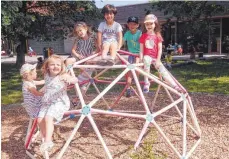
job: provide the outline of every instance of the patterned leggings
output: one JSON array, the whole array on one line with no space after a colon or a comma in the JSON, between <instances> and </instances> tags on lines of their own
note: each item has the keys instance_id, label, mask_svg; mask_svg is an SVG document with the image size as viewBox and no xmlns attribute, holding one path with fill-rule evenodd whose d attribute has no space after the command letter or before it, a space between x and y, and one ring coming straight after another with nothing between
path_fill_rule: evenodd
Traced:
<instances>
[{"instance_id":1,"label":"patterned leggings","mask_svg":"<svg viewBox=\"0 0 229 159\"><path fill-rule=\"evenodd\" d=\"M161 62L158 70L157 68L157 70L162 76L165 81L172 87L173 87L173 88L178 86L169 73L165 68L163 64ZM151 63L155 66L156 62L156 59L151 57L147 55L146 54L143 58L144 64L144 70L148 73L150 73L150 69ZM145 84L149 85L150 84L147 76L144 76L144 80Z\"/></svg>"}]
</instances>

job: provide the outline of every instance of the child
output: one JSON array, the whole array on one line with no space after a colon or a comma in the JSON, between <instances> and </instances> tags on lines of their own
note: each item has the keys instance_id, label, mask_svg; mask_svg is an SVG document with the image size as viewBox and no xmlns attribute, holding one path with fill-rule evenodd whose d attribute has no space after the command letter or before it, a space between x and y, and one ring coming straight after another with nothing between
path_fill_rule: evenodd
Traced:
<instances>
[{"instance_id":1,"label":"child","mask_svg":"<svg viewBox=\"0 0 229 159\"><path fill-rule=\"evenodd\" d=\"M68 68L74 63L78 60L80 60L89 56L95 53L95 49L98 53L97 41L96 34L94 34L85 22L77 22L74 27L74 29L73 33L76 37L75 41L72 48L72 53L70 57L65 60L66 67ZM89 79L89 77L87 75L91 76L93 72L93 69L84 69L78 77L79 81L80 82L84 81ZM75 106L79 105L77 104L78 100L77 97L72 100L72 104ZM86 91L86 84L85 84L81 87L84 90L82 91Z\"/></svg>"},{"instance_id":2,"label":"child","mask_svg":"<svg viewBox=\"0 0 229 159\"><path fill-rule=\"evenodd\" d=\"M106 22L101 22L98 29L98 46L100 49L102 56L101 62L100 60L98 63L98 64L103 66L106 65L114 65L116 56L116 52L121 48L122 44L122 28L120 24L114 21L114 17L117 13L117 11L115 7L112 5L108 4L104 6L102 10L102 14L104 15L105 21ZM111 58L109 59L107 59L107 53L110 52Z\"/></svg>"},{"instance_id":3,"label":"child","mask_svg":"<svg viewBox=\"0 0 229 159\"><path fill-rule=\"evenodd\" d=\"M127 43L127 47L129 52L139 55L140 49L139 39L142 33L139 29L138 31L139 24L138 21L138 17L130 16L127 21L127 25L129 29L124 35L124 41L128 42ZM127 78L127 82L128 86L126 94L127 97L129 97L131 96L131 92L130 87L132 79L131 75L129 74ZM129 56L128 59L129 63L133 64L134 62L139 63L139 57L131 56Z\"/></svg>"},{"instance_id":4,"label":"child","mask_svg":"<svg viewBox=\"0 0 229 159\"><path fill-rule=\"evenodd\" d=\"M74 29L73 33L76 38L72 48L72 53L70 57L65 61L66 65L68 66L76 62L78 58L80 60L89 56L95 53L96 48L97 50L97 46L96 44L97 40L96 36L87 25L85 22L77 22L74 27Z\"/></svg>"},{"instance_id":5,"label":"child","mask_svg":"<svg viewBox=\"0 0 229 159\"><path fill-rule=\"evenodd\" d=\"M183 54L183 50L181 46L182 45L178 45L178 49L177 52L180 56L181 55Z\"/></svg>"},{"instance_id":6,"label":"child","mask_svg":"<svg viewBox=\"0 0 229 159\"><path fill-rule=\"evenodd\" d=\"M45 151L49 151L53 146L52 137L54 129L54 119L58 121L60 121L61 120L63 116L65 111L69 110L70 106L70 102L67 93L66 89L68 84L74 84L78 82L77 78L72 76L71 76L65 72L65 69L64 62L60 56L56 55L51 55L45 62L42 67L45 79L44 95L42 98L42 103L40 111L38 117L38 122L41 132L42 135L44 139L44 143L43 143L40 148L40 152L41 151L43 155Z\"/></svg>"},{"instance_id":7,"label":"child","mask_svg":"<svg viewBox=\"0 0 229 159\"><path fill-rule=\"evenodd\" d=\"M172 67L171 65L172 61L172 57L171 52L173 51L169 50L165 58L165 63L166 61L165 66L168 67L170 70Z\"/></svg>"},{"instance_id":8,"label":"child","mask_svg":"<svg viewBox=\"0 0 229 159\"><path fill-rule=\"evenodd\" d=\"M164 80L174 88L180 91L182 91L166 70L161 61L162 49L162 42L163 40L160 31L160 26L159 24L156 16L152 14L147 14L144 20L144 28L143 33L139 40L140 44L140 60L143 60L144 64L144 68L146 72L150 73L150 67L151 63L152 63L162 76ZM148 93L149 91L150 83L147 77L145 75L144 80L145 84L144 85L143 91L144 93Z\"/></svg>"},{"instance_id":9,"label":"child","mask_svg":"<svg viewBox=\"0 0 229 159\"><path fill-rule=\"evenodd\" d=\"M27 63L27 64L22 65L21 69L20 70L20 75L22 76L23 84L22 89L24 101L24 104L23 104L30 118L36 118L39 112L41 104L41 98L43 95L43 93L38 91L37 90L36 85L42 85L44 84L44 80L39 81L35 81L35 80L37 77L36 68L37 64L32 65Z\"/></svg>"}]
</instances>

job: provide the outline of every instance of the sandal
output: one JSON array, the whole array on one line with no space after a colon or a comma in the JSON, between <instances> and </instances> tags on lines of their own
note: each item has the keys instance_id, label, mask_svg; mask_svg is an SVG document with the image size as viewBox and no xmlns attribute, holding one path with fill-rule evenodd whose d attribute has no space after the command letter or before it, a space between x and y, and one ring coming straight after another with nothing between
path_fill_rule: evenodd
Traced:
<instances>
[{"instance_id":1,"label":"sandal","mask_svg":"<svg viewBox=\"0 0 229 159\"><path fill-rule=\"evenodd\" d=\"M131 97L131 89L129 87L126 91L126 96L127 98Z\"/></svg>"},{"instance_id":2,"label":"sandal","mask_svg":"<svg viewBox=\"0 0 229 159\"><path fill-rule=\"evenodd\" d=\"M98 60L96 64L102 66L106 66L107 64L107 60L103 59L102 58L99 62Z\"/></svg>"},{"instance_id":3,"label":"sandal","mask_svg":"<svg viewBox=\"0 0 229 159\"><path fill-rule=\"evenodd\" d=\"M108 60L107 61L107 65L109 66L113 66L115 63L114 59L110 59Z\"/></svg>"},{"instance_id":4,"label":"sandal","mask_svg":"<svg viewBox=\"0 0 229 159\"><path fill-rule=\"evenodd\" d=\"M42 143L40 147L40 151L45 159L46 156L45 153L46 151L50 151L54 145L54 144L51 140L50 142L46 142Z\"/></svg>"},{"instance_id":5,"label":"sandal","mask_svg":"<svg viewBox=\"0 0 229 159\"><path fill-rule=\"evenodd\" d=\"M80 102L78 97L76 97L72 99L71 102L74 107L75 107L79 106Z\"/></svg>"}]
</instances>

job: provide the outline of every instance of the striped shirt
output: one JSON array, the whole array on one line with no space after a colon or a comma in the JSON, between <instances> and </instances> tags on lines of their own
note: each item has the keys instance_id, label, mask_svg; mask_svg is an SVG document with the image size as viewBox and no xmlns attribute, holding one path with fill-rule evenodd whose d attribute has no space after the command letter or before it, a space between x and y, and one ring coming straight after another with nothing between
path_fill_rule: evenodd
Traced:
<instances>
[{"instance_id":1,"label":"striped shirt","mask_svg":"<svg viewBox=\"0 0 229 159\"><path fill-rule=\"evenodd\" d=\"M77 37L74 43L75 45L76 43L77 49L76 47L76 52L80 54L85 57L86 57L90 56L95 49L96 38L96 34L94 33L92 33L89 37L89 38L85 40L78 38Z\"/></svg>"},{"instance_id":2,"label":"striped shirt","mask_svg":"<svg viewBox=\"0 0 229 159\"><path fill-rule=\"evenodd\" d=\"M30 92L28 89L33 87L36 88L36 86L33 81L23 81L22 91L23 93L24 102L23 106L25 107L26 111L31 118L36 118L39 112L41 105L41 96L37 96Z\"/></svg>"}]
</instances>

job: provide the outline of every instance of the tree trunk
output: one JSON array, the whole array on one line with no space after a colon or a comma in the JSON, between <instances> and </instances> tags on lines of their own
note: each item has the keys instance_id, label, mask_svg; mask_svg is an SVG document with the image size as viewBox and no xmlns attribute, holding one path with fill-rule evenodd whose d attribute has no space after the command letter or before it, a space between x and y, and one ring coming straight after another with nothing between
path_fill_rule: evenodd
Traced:
<instances>
[{"instance_id":1,"label":"tree trunk","mask_svg":"<svg viewBox=\"0 0 229 159\"><path fill-rule=\"evenodd\" d=\"M190 55L190 59L195 59L196 52L196 48L193 46L192 45Z\"/></svg>"},{"instance_id":2,"label":"tree trunk","mask_svg":"<svg viewBox=\"0 0 229 159\"><path fill-rule=\"evenodd\" d=\"M16 64L17 68L19 68L25 63L25 59L26 47L26 38L25 37L21 37L20 40L20 44L18 46L16 52L17 50L17 55Z\"/></svg>"}]
</instances>

